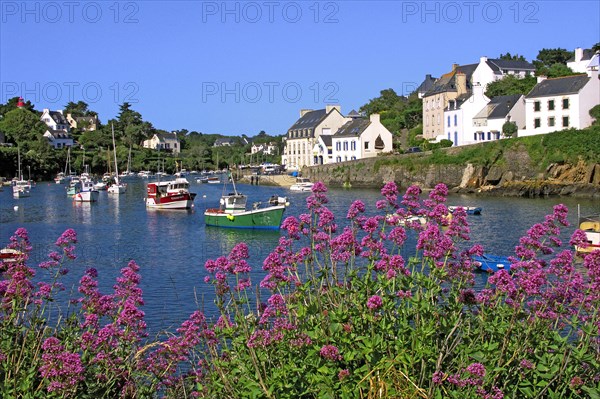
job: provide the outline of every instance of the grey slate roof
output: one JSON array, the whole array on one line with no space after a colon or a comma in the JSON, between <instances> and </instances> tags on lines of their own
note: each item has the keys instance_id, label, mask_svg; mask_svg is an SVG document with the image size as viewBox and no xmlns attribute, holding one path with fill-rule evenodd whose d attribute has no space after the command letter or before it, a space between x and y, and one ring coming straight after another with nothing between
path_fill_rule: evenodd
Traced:
<instances>
[{"instance_id":1,"label":"grey slate roof","mask_svg":"<svg viewBox=\"0 0 600 399\"><path fill-rule=\"evenodd\" d=\"M584 61L589 60L594 56L595 52L590 49L583 49L583 55L581 60ZM574 62L575 60L575 54L574 56L570 58L567 62Z\"/></svg>"},{"instance_id":2,"label":"grey slate roof","mask_svg":"<svg viewBox=\"0 0 600 399\"><path fill-rule=\"evenodd\" d=\"M319 136L327 148L332 146L332 135L321 135Z\"/></svg>"},{"instance_id":3,"label":"grey slate roof","mask_svg":"<svg viewBox=\"0 0 600 399\"><path fill-rule=\"evenodd\" d=\"M232 138L217 138L214 143L214 146L221 146L225 144L227 144L231 145L235 143L235 140Z\"/></svg>"},{"instance_id":4,"label":"grey slate roof","mask_svg":"<svg viewBox=\"0 0 600 399\"><path fill-rule=\"evenodd\" d=\"M355 118L360 117L361 117L361 113L360 115L356 110L353 109L348 115L347 113L347 117Z\"/></svg>"},{"instance_id":5,"label":"grey slate roof","mask_svg":"<svg viewBox=\"0 0 600 399\"><path fill-rule=\"evenodd\" d=\"M442 75L435 83L431 89L424 94L424 96L428 96L440 93L447 92L452 92L456 91L456 73L459 72L466 74L467 84L467 89L471 89L472 86L471 81L472 75L475 70L479 64L476 64L470 64L456 67L456 69L446 74Z\"/></svg>"},{"instance_id":6,"label":"grey slate roof","mask_svg":"<svg viewBox=\"0 0 600 399\"><path fill-rule=\"evenodd\" d=\"M66 125L68 123L66 119L63 114L57 111L49 111L49 114L51 117L55 122L55 123L60 124Z\"/></svg>"},{"instance_id":7,"label":"grey slate roof","mask_svg":"<svg viewBox=\"0 0 600 399\"><path fill-rule=\"evenodd\" d=\"M543 97L578 93L587 83L591 78L585 74L571 76L546 79L539 83L527 94L526 98Z\"/></svg>"},{"instance_id":8,"label":"grey slate roof","mask_svg":"<svg viewBox=\"0 0 600 399\"><path fill-rule=\"evenodd\" d=\"M505 70L516 70L535 71L535 67L533 64L526 61L516 60L491 59L488 59L487 64L495 73L499 73Z\"/></svg>"},{"instance_id":9,"label":"grey slate roof","mask_svg":"<svg viewBox=\"0 0 600 399\"><path fill-rule=\"evenodd\" d=\"M156 135L159 139L160 141L171 140L178 140L177 135L173 133L156 133Z\"/></svg>"},{"instance_id":10,"label":"grey slate roof","mask_svg":"<svg viewBox=\"0 0 600 399\"><path fill-rule=\"evenodd\" d=\"M474 119L484 118L491 119L502 119L506 117L510 111L519 100L521 96L519 93L514 95L510 95L493 97L487 105L476 115L475 115Z\"/></svg>"},{"instance_id":11,"label":"grey slate roof","mask_svg":"<svg viewBox=\"0 0 600 399\"><path fill-rule=\"evenodd\" d=\"M360 135L371 123L369 119L363 118L355 119L346 123L340 127L334 135L336 137L356 137Z\"/></svg>"},{"instance_id":12,"label":"grey slate roof","mask_svg":"<svg viewBox=\"0 0 600 399\"><path fill-rule=\"evenodd\" d=\"M468 93L456 97L456 99L452 100L447 101L450 105L451 103L454 108L447 109L447 111L451 111L456 110L461 108L462 104L464 104L471 96L472 95ZM454 101L456 101L456 105L454 105Z\"/></svg>"},{"instance_id":13,"label":"grey slate roof","mask_svg":"<svg viewBox=\"0 0 600 399\"><path fill-rule=\"evenodd\" d=\"M287 131L293 130L300 129L313 129L327 116L326 109L321 109L319 110L309 111L304 115L297 120Z\"/></svg>"},{"instance_id":14,"label":"grey slate roof","mask_svg":"<svg viewBox=\"0 0 600 399\"><path fill-rule=\"evenodd\" d=\"M69 139L73 137L65 130L58 130L48 129L47 131L56 139Z\"/></svg>"},{"instance_id":15,"label":"grey slate roof","mask_svg":"<svg viewBox=\"0 0 600 399\"><path fill-rule=\"evenodd\" d=\"M419 93L425 93L431 89L435 83L437 79L430 74L427 74L424 80L419 86L416 90Z\"/></svg>"}]
</instances>

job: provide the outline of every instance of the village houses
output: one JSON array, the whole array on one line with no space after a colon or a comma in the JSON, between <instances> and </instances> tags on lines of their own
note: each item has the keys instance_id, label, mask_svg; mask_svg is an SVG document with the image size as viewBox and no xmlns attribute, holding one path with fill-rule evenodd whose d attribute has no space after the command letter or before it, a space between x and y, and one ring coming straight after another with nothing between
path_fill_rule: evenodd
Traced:
<instances>
[{"instance_id":1,"label":"village houses","mask_svg":"<svg viewBox=\"0 0 600 399\"><path fill-rule=\"evenodd\" d=\"M46 124L49 127L43 135L48 141L53 148L58 149L73 146L74 142L73 138L70 133L70 127L69 123L63 114L63 110L51 111L47 108L43 110L40 120Z\"/></svg>"},{"instance_id":2,"label":"village houses","mask_svg":"<svg viewBox=\"0 0 600 399\"><path fill-rule=\"evenodd\" d=\"M175 133L155 133L151 138L143 142L143 147L161 151L168 151L174 154L180 153L181 149L181 145L179 139Z\"/></svg>"}]
</instances>

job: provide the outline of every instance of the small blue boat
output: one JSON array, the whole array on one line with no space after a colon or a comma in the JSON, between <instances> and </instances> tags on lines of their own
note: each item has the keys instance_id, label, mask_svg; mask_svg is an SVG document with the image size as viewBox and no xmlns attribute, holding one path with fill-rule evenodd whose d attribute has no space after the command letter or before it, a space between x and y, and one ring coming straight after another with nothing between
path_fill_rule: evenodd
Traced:
<instances>
[{"instance_id":1,"label":"small blue boat","mask_svg":"<svg viewBox=\"0 0 600 399\"><path fill-rule=\"evenodd\" d=\"M461 207L465 210L466 214L473 215L480 215L482 211L482 207L466 206L448 206L448 208L449 212L453 213L457 208Z\"/></svg>"},{"instance_id":2,"label":"small blue boat","mask_svg":"<svg viewBox=\"0 0 600 399\"><path fill-rule=\"evenodd\" d=\"M505 270L510 271L511 261L507 258L509 257L486 254L480 256L473 256L473 262L477 269L478 270L484 271L489 273L493 273L499 270Z\"/></svg>"}]
</instances>

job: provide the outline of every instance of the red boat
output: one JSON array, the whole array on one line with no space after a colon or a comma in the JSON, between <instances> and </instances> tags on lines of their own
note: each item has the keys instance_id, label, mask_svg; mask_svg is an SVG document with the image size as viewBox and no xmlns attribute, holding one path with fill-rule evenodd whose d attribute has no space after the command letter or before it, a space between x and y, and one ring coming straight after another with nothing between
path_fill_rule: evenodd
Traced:
<instances>
[{"instance_id":1,"label":"red boat","mask_svg":"<svg viewBox=\"0 0 600 399\"><path fill-rule=\"evenodd\" d=\"M146 205L149 208L164 209L189 209L193 207L193 203L196 193L191 193L189 190L189 182L184 178L178 178L172 181L152 182L147 184L147 192Z\"/></svg>"}]
</instances>

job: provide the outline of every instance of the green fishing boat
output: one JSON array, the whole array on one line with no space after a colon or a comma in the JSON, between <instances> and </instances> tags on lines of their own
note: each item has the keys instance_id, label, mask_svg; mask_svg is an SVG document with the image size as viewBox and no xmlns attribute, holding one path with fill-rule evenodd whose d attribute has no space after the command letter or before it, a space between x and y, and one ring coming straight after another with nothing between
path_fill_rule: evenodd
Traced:
<instances>
[{"instance_id":1,"label":"green fishing boat","mask_svg":"<svg viewBox=\"0 0 600 399\"><path fill-rule=\"evenodd\" d=\"M287 204L287 198L274 196L264 205L260 202L253 203L252 208L247 210L247 196L238 192L232 179L234 192L222 196L220 200L220 207L213 209L207 209L204 214L206 226L211 226L228 228L249 229L259 229L276 230L280 228L281 223Z\"/></svg>"}]
</instances>

